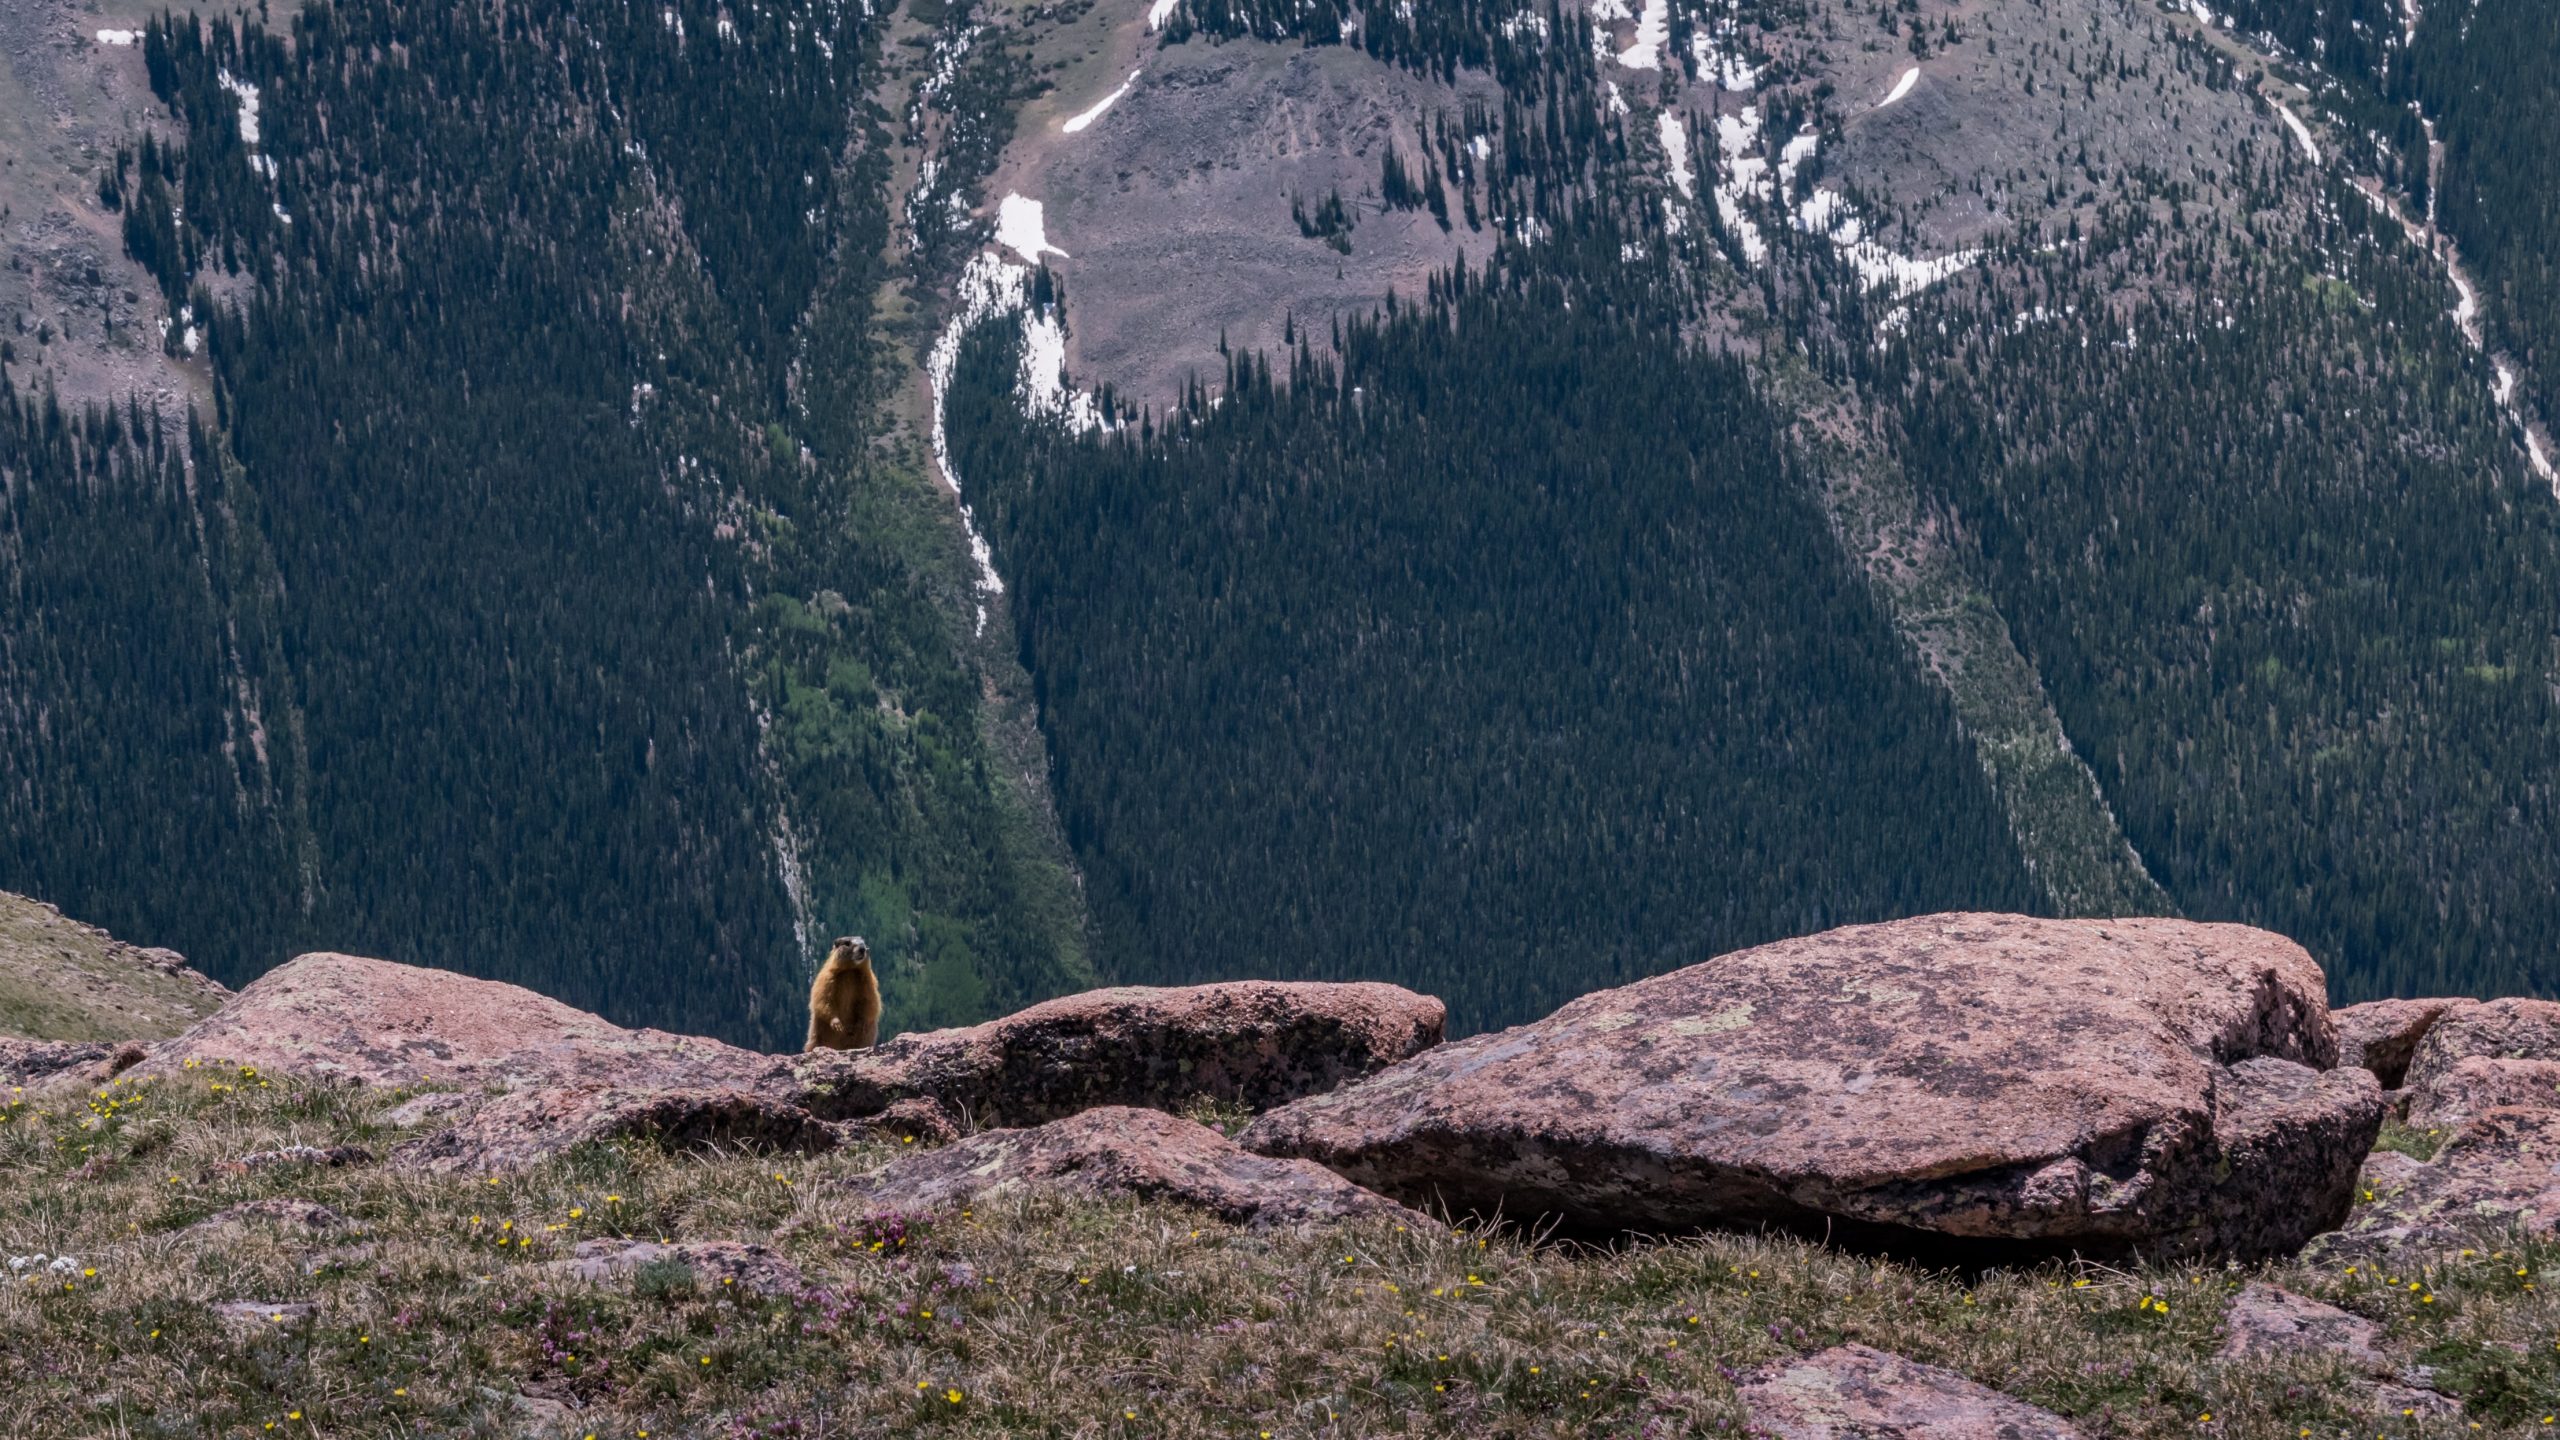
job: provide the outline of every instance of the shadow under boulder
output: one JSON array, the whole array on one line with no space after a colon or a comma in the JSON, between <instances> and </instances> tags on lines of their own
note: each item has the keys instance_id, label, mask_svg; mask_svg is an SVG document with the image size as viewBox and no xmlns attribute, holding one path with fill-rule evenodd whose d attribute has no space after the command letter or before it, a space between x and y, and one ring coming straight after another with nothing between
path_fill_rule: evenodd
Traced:
<instances>
[{"instance_id":1,"label":"shadow under boulder","mask_svg":"<svg viewBox=\"0 0 2560 1440\"><path fill-rule=\"evenodd\" d=\"M615 1087L581 1087L572 1089L519 1091L491 1098L448 1129L394 1147L390 1159L399 1165L447 1173L493 1173L516 1169L562 1154L581 1143L648 1139L673 1152L742 1151L765 1153L820 1153L834 1148L841 1138L836 1128L795 1107L767 1096L732 1089L643 1090Z\"/></svg>"},{"instance_id":2,"label":"shadow under boulder","mask_svg":"<svg viewBox=\"0 0 2560 1440\"><path fill-rule=\"evenodd\" d=\"M1231 1223L1252 1227L1329 1222L1388 1214L1418 1228L1431 1222L1310 1162L1269 1158L1244 1151L1205 1126L1154 1110L1106 1106L1031 1129L983 1132L941 1149L905 1153L853 1186L868 1199L910 1211L955 1208L994 1194L1026 1189L1064 1189L1089 1194L1171 1200L1205 1210Z\"/></svg>"}]
</instances>

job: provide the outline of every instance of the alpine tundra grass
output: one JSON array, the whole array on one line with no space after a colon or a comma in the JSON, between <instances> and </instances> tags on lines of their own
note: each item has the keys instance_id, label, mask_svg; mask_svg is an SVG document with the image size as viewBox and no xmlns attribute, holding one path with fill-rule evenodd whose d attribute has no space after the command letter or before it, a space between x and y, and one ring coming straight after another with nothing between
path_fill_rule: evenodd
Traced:
<instances>
[{"instance_id":1,"label":"alpine tundra grass","mask_svg":"<svg viewBox=\"0 0 2560 1440\"><path fill-rule=\"evenodd\" d=\"M878 1213L839 1182L895 1157L901 1136L820 1157L670 1156L645 1147L591 1147L519 1174L440 1176L375 1164L239 1163L250 1153L357 1145L379 1157L407 1133L385 1118L406 1092L320 1084L227 1067L12 1095L0 1109L0 1367L0 1434L15 1436L717 1437L904 1435L1105 1437L1670 1436L1743 1432L1736 1382L1764 1362L1852 1340L1939 1365L2065 1415L2093 1436L2350 1437L2546 1433L2560 1407L2560 1310L2536 1287L2551 1246L2481 1247L2398 1272L2292 1262L2250 1269L2048 1267L1963 1275L1835 1251L1794 1238L1719 1236L1602 1249L1541 1245L1509 1228L1410 1228L1379 1220L1328 1231L1253 1234L1172 1205L1022 1195L940 1215ZM2220 1362L2220 1320L2230 1293L2262 1277L2382 1322L2395 1353L2466 1403L2462 1415L2401 1414L2378 1403L2373 1381L2329 1360ZM557 1266L583 1240L764 1243L801 1272L802 1285L765 1292L665 1259L595 1284ZM278 1198L325 1206L341 1223L300 1211L243 1217L233 1207Z\"/></svg>"}]
</instances>

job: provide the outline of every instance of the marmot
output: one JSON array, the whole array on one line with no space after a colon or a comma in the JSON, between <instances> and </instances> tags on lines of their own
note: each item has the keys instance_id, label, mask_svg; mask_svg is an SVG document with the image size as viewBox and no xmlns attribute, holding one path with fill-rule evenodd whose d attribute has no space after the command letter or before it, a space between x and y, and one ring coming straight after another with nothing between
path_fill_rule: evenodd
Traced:
<instances>
[{"instance_id":1,"label":"marmot","mask_svg":"<svg viewBox=\"0 0 2560 1440\"><path fill-rule=\"evenodd\" d=\"M859 937L836 938L829 956L815 978L810 995L810 1018L806 1049L866 1049L875 1046L882 1009L881 994L866 945Z\"/></svg>"}]
</instances>

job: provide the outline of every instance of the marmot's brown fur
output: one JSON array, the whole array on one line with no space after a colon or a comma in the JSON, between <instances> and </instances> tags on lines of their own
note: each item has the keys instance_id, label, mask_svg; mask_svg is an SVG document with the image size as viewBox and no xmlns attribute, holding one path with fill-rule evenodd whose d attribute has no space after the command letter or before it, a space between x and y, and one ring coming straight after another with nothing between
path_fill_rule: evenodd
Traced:
<instances>
[{"instance_id":1,"label":"marmot's brown fur","mask_svg":"<svg viewBox=\"0 0 2560 1440\"><path fill-rule=\"evenodd\" d=\"M882 1009L881 994L866 944L856 936L836 939L828 958L815 978L809 999L810 1021L805 1049L866 1049L875 1046Z\"/></svg>"}]
</instances>

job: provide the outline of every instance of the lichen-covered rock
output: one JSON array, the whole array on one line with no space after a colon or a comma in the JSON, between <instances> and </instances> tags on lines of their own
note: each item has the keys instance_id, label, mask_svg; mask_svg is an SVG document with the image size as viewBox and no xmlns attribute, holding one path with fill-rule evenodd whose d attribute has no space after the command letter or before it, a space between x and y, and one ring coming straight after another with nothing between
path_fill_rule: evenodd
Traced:
<instances>
[{"instance_id":1,"label":"lichen-covered rock","mask_svg":"<svg viewBox=\"0 0 2560 1440\"><path fill-rule=\"evenodd\" d=\"M2460 1400L2430 1388L2387 1383L2375 1387L2370 1413L2387 1418L2453 1418L2463 1414L2464 1406Z\"/></svg>"},{"instance_id":2,"label":"lichen-covered rock","mask_svg":"<svg viewBox=\"0 0 2560 1440\"><path fill-rule=\"evenodd\" d=\"M2080 1433L2066 1419L1978 1384L1957 1373L1851 1343L1770 1365L1746 1378L1737 1389L1753 1432L1786 1440L2079 1440Z\"/></svg>"},{"instance_id":3,"label":"lichen-covered rock","mask_svg":"<svg viewBox=\"0 0 2560 1440\"><path fill-rule=\"evenodd\" d=\"M383 1084L426 1082L476 1087L603 1085L674 1088L751 1087L776 1075L779 1059L702 1038L620 1027L526 989L443 971L337 954L309 954L290 961L238 992L221 1009L178 1036L154 1046L142 1073L178 1073L190 1062L243 1064L271 1073L292 1073Z\"/></svg>"},{"instance_id":4,"label":"lichen-covered rock","mask_svg":"<svg viewBox=\"0 0 2560 1440\"><path fill-rule=\"evenodd\" d=\"M2414 1087L2408 1094L2406 1122L2412 1129L2447 1130L2478 1114L2500 1107L2560 1108L2560 1061L2504 1059L2468 1055L2430 1074L2422 1086Z\"/></svg>"},{"instance_id":5,"label":"lichen-covered rock","mask_svg":"<svg viewBox=\"0 0 2560 1440\"><path fill-rule=\"evenodd\" d=\"M854 1186L865 1198L911 1211L959 1207L993 1194L1024 1188L1067 1188L1087 1193L1171 1200L1206 1210L1232 1223L1258 1227L1391 1215L1417 1227L1428 1221L1309 1162L1271 1159L1245 1151L1207 1127L1156 1110L1116 1106L1093 1109L1034 1128L982 1132L940 1149L902 1154Z\"/></svg>"},{"instance_id":6,"label":"lichen-covered rock","mask_svg":"<svg viewBox=\"0 0 2560 1440\"><path fill-rule=\"evenodd\" d=\"M2250 1281L2234 1297L2224 1317L2225 1337L2219 1354L2226 1361L2291 1356L2334 1356L2362 1373L2389 1376L2395 1371L2384 1349L2384 1326L2363 1317L2261 1281Z\"/></svg>"},{"instance_id":7,"label":"lichen-covered rock","mask_svg":"<svg viewBox=\"0 0 2560 1440\"><path fill-rule=\"evenodd\" d=\"M762 1296L790 1295L808 1288L801 1270L764 1245L734 1242L691 1242L664 1244L617 1238L598 1238L577 1243L571 1258L549 1265L550 1272L591 1284L626 1282L645 1268L683 1280L708 1292L734 1287Z\"/></svg>"},{"instance_id":8,"label":"lichen-covered rock","mask_svg":"<svg viewBox=\"0 0 2560 1440\"><path fill-rule=\"evenodd\" d=\"M0 1085L22 1086L35 1085L65 1074L97 1066L108 1060L117 1047L104 1042L52 1042L0 1037Z\"/></svg>"},{"instance_id":9,"label":"lichen-covered rock","mask_svg":"<svg viewBox=\"0 0 2560 1440\"><path fill-rule=\"evenodd\" d=\"M2363 1169L2354 1208L2340 1229L2320 1237L2312 1254L2321 1261L2403 1254L2422 1255L2454 1250L2512 1230L2547 1239L2560 1223L2560 1110L2537 1108L2491 1109L2463 1123L2427 1163L2389 1152L2375 1154Z\"/></svg>"},{"instance_id":10,"label":"lichen-covered rock","mask_svg":"<svg viewBox=\"0 0 2560 1440\"><path fill-rule=\"evenodd\" d=\"M2482 1002L2463 1002L2448 1009L2422 1034L2411 1060L2403 1083L2413 1092L2423 1092L2461 1060L2471 1058L2560 1061L2560 1002L2520 999L2501 999Z\"/></svg>"},{"instance_id":11,"label":"lichen-covered rock","mask_svg":"<svg viewBox=\"0 0 2560 1440\"><path fill-rule=\"evenodd\" d=\"M568 1089L519 1091L493 1098L448 1129L395 1147L391 1153L394 1163L433 1171L487 1174L520 1168L562 1153L581 1143L628 1139L650 1139L670 1151L742 1150L760 1152L815 1153L834 1148L840 1139L836 1129L799 1108L767 1096L734 1089L654 1090L593 1086Z\"/></svg>"},{"instance_id":12,"label":"lichen-covered rock","mask_svg":"<svg viewBox=\"0 0 2560 1440\"><path fill-rule=\"evenodd\" d=\"M1544 1021L1443 1046L1370 1079L1265 1115L1240 1137L1249 1150L1318 1160L1352 1180L1400 1199L1602 1234L1771 1224L1899 1245L1969 1251L2260 1255L2290 1249L2340 1217L2381 1118L2380 1086L2365 1070L2329 1070L2337 1050L2318 966L2291 941L2244 927L2160 920L2056 921L1994 915L1943 915L1835 931L1748 950L1575 1002Z\"/></svg>"},{"instance_id":13,"label":"lichen-covered rock","mask_svg":"<svg viewBox=\"0 0 2560 1440\"><path fill-rule=\"evenodd\" d=\"M2332 1011L2339 1037L2338 1064L2359 1066L2374 1073L2386 1090L2401 1086L2416 1048L2428 1029L2447 1011L2472 1002L2447 997L2409 1000L2384 1000L2353 1005Z\"/></svg>"},{"instance_id":14,"label":"lichen-covered rock","mask_svg":"<svg viewBox=\"0 0 2560 1440\"><path fill-rule=\"evenodd\" d=\"M874 1116L899 1100L926 1098L979 1127L1033 1125L1109 1104L1174 1109L1203 1096L1260 1110L1337 1088L1440 1043L1446 1018L1442 1003L1392 985L1252 982L1173 988L1117 987L1068 996L974 1027L900 1036L866 1052L822 1051L794 1058L785 1097L831 1120Z\"/></svg>"}]
</instances>

